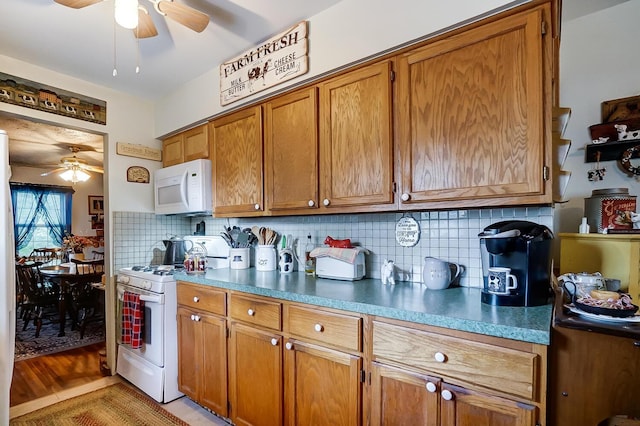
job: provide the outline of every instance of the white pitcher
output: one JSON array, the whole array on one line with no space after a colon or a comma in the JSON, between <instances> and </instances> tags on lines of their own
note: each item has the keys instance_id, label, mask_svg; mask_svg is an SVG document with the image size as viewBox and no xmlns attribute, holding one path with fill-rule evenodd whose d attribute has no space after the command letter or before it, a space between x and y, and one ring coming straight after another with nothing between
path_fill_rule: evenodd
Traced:
<instances>
[{"instance_id":1,"label":"white pitcher","mask_svg":"<svg viewBox=\"0 0 640 426\"><path fill-rule=\"evenodd\" d=\"M440 290L448 288L451 283L460 275L462 268L459 264L445 261L430 257L425 257L423 272L423 282L429 290ZM453 277L451 275L451 270L450 265L454 265L456 267L456 271Z\"/></svg>"}]
</instances>

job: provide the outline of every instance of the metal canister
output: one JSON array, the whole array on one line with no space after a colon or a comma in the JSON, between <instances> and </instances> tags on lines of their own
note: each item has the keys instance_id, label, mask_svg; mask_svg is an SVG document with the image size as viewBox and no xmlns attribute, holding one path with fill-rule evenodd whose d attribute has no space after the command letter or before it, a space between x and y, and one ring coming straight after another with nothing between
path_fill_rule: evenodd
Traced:
<instances>
[{"instance_id":1,"label":"metal canister","mask_svg":"<svg viewBox=\"0 0 640 426\"><path fill-rule=\"evenodd\" d=\"M631 212L636 212L636 196L630 195L628 188L612 188L608 189L593 190L591 197L585 199L585 214L591 227L592 232L602 233L604 229L632 229Z\"/></svg>"}]
</instances>

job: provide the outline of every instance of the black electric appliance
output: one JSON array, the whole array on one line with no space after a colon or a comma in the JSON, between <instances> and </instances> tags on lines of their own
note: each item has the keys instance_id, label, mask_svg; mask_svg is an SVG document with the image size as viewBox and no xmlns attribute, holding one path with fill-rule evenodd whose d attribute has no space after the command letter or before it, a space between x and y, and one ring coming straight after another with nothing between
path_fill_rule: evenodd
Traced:
<instances>
[{"instance_id":1,"label":"black electric appliance","mask_svg":"<svg viewBox=\"0 0 640 426\"><path fill-rule=\"evenodd\" d=\"M495 223L487 227L479 234L483 275L483 288L480 301L491 305L508 306L537 306L547 304L551 293L550 281L551 277L551 252L553 233L546 226L527 221L512 220ZM510 268L512 274L516 276L518 283L517 287L505 294L492 293L488 291L488 271L489 267L503 267Z\"/></svg>"},{"instance_id":2,"label":"black electric appliance","mask_svg":"<svg viewBox=\"0 0 640 426\"><path fill-rule=\"evenodd\" d=\"M186 250L185 247L185 242L183 239L176 237L172 237L168 240L163 240L166 250L164 256L163 265L172 265L175 267L180 268L184 266L183 262L184 262Z\"/></svg>"}]
</instances>

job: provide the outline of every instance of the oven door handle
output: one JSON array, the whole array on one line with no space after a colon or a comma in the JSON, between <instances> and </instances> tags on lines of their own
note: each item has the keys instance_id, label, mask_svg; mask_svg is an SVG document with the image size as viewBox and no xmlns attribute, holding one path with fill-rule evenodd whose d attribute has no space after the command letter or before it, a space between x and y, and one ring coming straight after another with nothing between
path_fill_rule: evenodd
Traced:
<instances>
[{"instance_id":1,"label":"oven door handle","mask_svg":"<svg viewBox=\"0 0 640 426\"><path fill-rule=\"evenodd\" d=\"M140 300L142 301L156 303L163 303L163 295L146 295L137 293L135 294L139 294ZM119 301L123 301L124 297L125 290L121 288L117 288L118 296Z\"/></svg>"}]
</instances>

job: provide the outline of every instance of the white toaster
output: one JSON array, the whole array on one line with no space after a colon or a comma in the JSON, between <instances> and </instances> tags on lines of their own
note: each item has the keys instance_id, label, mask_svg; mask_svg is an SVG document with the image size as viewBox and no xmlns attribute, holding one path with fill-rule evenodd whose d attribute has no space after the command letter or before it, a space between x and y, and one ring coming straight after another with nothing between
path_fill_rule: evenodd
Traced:
<instances>
[{"instance_id":1,"label":"white toaster","mask_svg":"<svg viewBox=\"0 0 640 426\"><path fill-rule=\"evenodd\" d=\"M327 256L319 257L316 258L316 275L321 278L327 278L331 279L353 281L363 279L365 276L365 257L363 252L359 252L353 264L346 261Z\"/></svg>"}]
</instances>

